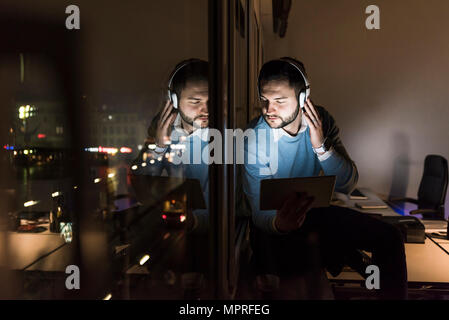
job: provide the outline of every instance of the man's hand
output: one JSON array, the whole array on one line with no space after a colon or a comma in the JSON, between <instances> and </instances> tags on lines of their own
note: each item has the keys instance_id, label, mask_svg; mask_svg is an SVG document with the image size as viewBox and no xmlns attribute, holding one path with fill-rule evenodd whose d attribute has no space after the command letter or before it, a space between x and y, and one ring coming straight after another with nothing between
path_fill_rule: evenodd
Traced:
<instances>
[{"instance_id":1,"label":"man's hand","mask_svg":"<svg viewBox=\"0 0 449 320\"><path fill-rule=\"evenodd\" d=\"M170 138L169 138L171 131L171 127L176 117L177 113L172 113L173 107L172 103L168 100L162 111L157 125L156 134L156 141L157 146L162 148L166 147L166 144L169 143Z\"/></svg>"},{"instance_id":2,"label":"man's hand","mask_svg":"<svg viewBox=\"0 0 449 320\"><path fill-rule=\"evenodd\" d=\"M314 200L314 197L308 197L306 193L300 193L298 194L294 193L287 198L282 208L276 212L275 225L278 231L285 233L299 229L302 225L305 219L307 213L310 209Z\"/></svg>"},{"instance_id":3,"label":"man's hand","mask_svg":"<svg viewBox=\"0 0 449 320\"><path fill-rule=\"evenodd\" d=\"M307 122L310 129L310 133L311 143L314 148L318 148L322 145L324 141L324 137L321 118L312 103L310 99L307 99L305 105L304 104L305 111L303 114L305 117Z\"/></svg>"}]
</instances>

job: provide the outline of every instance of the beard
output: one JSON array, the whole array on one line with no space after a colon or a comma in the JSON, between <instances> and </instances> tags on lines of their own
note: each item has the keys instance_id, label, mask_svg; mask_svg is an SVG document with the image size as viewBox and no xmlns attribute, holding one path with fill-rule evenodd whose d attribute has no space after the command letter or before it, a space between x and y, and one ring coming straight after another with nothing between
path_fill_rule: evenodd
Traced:
<instances>
[{"instance_id":1,"label":"beard","mask_svg":"<svg viewBox=\"0 0 449 320\"><path fill-rule=\"evenodd\" d=\"M196 129L208 127L208 121L207 123L203 125L203 123L199 124L194 121L205 115L199 115L193 118L192 118L188 116L179 109L178 108L181 117L186 123Z\"/></svg>"},{"instance_id":2,"label":"beard","mask_svg":"<svg viewBox=\"0 0 449 320\"><path fill-rule=\"evenodd\" d=\"M278 126L274 127L270 124L267 114L263 114L265 120L270 127L275 128L282 128L288 125L294 121L298 115L300 108L298 103L297 107L293 113L288 116L284 118L279 116L274 116L278 118L282 121Z\"/></svg>"}]
</instances>

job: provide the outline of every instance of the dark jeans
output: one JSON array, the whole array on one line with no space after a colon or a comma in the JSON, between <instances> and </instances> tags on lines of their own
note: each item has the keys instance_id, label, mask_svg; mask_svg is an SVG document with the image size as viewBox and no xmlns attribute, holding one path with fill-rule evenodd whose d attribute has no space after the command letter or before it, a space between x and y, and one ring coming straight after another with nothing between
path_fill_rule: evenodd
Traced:
<instances>
[{"instance_id":1,"label":"dark jeans","mask_svg":"<svg viewBox=\"0 0 449 320\"><path fill-rule=\"evenodd\" d=\"M332 206L327 208L316 208L309 211L301 228L285 235L274 235L263 232L252 226L251 231L251 243L254 255L254 260L257 273L268 273L282 275L300 274L315 269L324 267L334 276L338 274L345 263L347 257L359 249L372 253L372 263L380 268L380 288L378 292L382 299L407 299L407 273L404 244L401 233L394 226L365 214L347 208Z\"/></svg>"}]
</instances>

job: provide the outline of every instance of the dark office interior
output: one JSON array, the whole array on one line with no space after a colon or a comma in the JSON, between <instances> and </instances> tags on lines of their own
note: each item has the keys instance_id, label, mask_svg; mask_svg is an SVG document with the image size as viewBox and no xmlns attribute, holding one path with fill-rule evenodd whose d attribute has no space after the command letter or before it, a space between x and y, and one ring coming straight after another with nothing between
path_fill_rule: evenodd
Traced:
<instances>
[{"instance_id":1,"label":"dark office interior","mask_svg":"<svg viewBox=\"0 0 449 320\"><path fill-rule=\"evenodd\" d=\"M173 104L171 86L180 62L192 58L208 62L207 98L207 128L222 135L220 150L214 153L236 161L241 147L226 131L244 129L263 113L262 88L258 79L262 66L268 61L290 56L304 63L314 105L324 107L338 126L339 136L358 171L356 185L347 193L331 189L325 204L357 211L394 227L403 238L407 276L407 300L449 300L449 246L447 200L449 137L447 130L449 91L449 44L446 33L449 28L449 2L442 0L375 0L306 1L300 0L135 0L127 2L78 1L74 7L69 1L43 0L32 4L22 0L2 0L0 7L0 261L0 300L226 300L247 301L258 300L383 300L370 285L373 255L365 249L345 258L337 271L313 264L319 247L312 236L305 240L307 250L297 253L310 261L313 272L284 273L271 271L270 266L277 261L270 244L253 235L258 227L246 189L245 166L237 161L215 162L207 165L207 187L190 177L170 176L169 170L157 176L148 173L160 162L172 163L178 144L169 144L173 151L157 156L160 147L153 130L163 119L168 99ZM197 211L206 208L205 230L195 231L199 223ZM286 182L273 193L292 191L295 186ZM288 178L307 178L299 174Z\"/></svg>"}]
</instances>

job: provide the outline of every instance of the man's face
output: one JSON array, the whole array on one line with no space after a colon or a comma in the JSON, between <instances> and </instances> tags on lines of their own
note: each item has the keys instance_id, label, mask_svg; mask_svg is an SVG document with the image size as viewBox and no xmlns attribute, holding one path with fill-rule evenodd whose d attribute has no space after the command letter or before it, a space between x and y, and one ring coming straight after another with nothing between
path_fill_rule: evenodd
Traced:
<instances>
[{"instance_id":1,"label":"man's face","mask_svg":"<svg viewBox=\"0 0 449 320\"><path fill-rule=\"evenodd\" d=\"M266 121L270 126L272 128L282 128L291 123L297 118L299 111L299 106L296 94L294 88L290 87L288 80L274 80L266 83L261 86L261 96L263 104L262 113Z\"/></svg>"},{"instance_id":2,"label":"man's face","mask_svg":"<svg viewBox=\"0 0 449 320\"><path fill-rule=\"evenodd\" d=\"M191 126L195 128L204 128L208 127L209 122L208 113L208 85L207 81L197 81L193 82L187 82L185 87L182 91L179 103L179 111L182 119L186 122Z\"/></svg>"}]
</instances>

